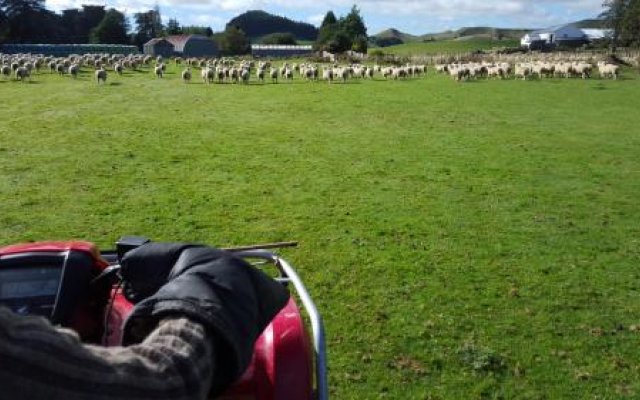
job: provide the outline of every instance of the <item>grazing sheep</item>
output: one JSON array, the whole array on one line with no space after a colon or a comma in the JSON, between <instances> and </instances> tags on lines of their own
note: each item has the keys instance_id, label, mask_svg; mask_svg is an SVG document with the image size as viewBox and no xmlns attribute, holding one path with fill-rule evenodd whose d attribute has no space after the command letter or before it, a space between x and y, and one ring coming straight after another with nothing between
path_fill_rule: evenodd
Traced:
<instances>
[{"instance_id":1,"label":"grazing sheep","mask_svg":"<svg viewBox=\"0 0 640 400\"><path fill-rule=\"evenodd\" d=\"M212 83L215 77L215 71L209 67L205 67L205 68L201 70L201 77L204 83L208 84Z\"/></svg>"},{"instance_id":2,"label":"grazing sheep","mask_svg":"<svg viewBox=\"0 0 640 400\"><path fill-rule=\"evenodd\" d=\"M374 69L370 67L367 67L365 73L365 77L371 79L373 79L374 75Z\"/></svg>"},{"instance_id":3,"label":"grazing sheep","mask_svg":"<svg viewBox=\"0 0 640 400\"><path fill-rule=\"evenodd\" d=\"M524 80L531 76L532 71L530 66L525 64L517 64L515 68L515 77L516 79L521 78Z\"/></svg>"},{"instance_id":4,"label":"grazing sheep","mask_svg":"<svg viewBox=\"0 0 640 400\"><path fill-rule=\"evenodd\" d=\"M94 75L96 80L98 84L102 83L105 84L107 79L107 72L104 68L104 66L102 66L97 70L96 70Z\"/></svg>"},{"instance_id":5,"label":"grazing sheep","mask_svg":"<svg viewBox=\"0 0 640 400\"><path fill-rule=\"evenodd\" d=\"M74 63L69 67L68 72L74 79L76 79L78 75L79 71L79 65Z\"/></svg>"},{"instance_id":6,"label":"grazing sheep","mask_svg":"<svg viewBox=\"0 0 640 400\"><path fill-rule=\"evenodd\" d=\"M250 76L250 73L248 69L244 69L244 67L240 72L240 79L243 84L248 84Z\"/></svg>"},{"instance_id":7,"label":"grazing sheep","mask_svg":"<svg viewBox=\"0 0 640 400\"><path fill-rule=\"evenodd\" d=\"M239 71L234 67L233 67L228 70L228 76L229 78L232 83L238 83L239 75Z\"/></svg>"},{"instance_id":8,"label":"grazing sheep","mask_svg":"<svg viewBox=\"0 0 640 400\"><path fill-rule=\"evenodd\" d=\"M64 75L66 69L64 65L65 64L59 63L57 64L56 65L56 71L60 76Z\"/></svg>"},{"instance_id":9,"label":"grazing sheep","mask_svg":"<svg viewBox=\"0 0 640 400\"><path fill-rule=\"evenodd\" d=\"M225 76L225 71L224 67L218 66L217 66L215 70L215 74L219 84L222 84L224 80Z\"/></svg>"},{"instance_id":10,"label":"grazing sheep","mask_svg":"<svg viewBox=\"0 0 640 400\"><path fill-rule=\"evenodd\" d=\"M10 77L11 73L11 69L9 65L2 65L2 66L0 69L1 74L6 78L8 79Z\"/></svg>"},{"instance_id":11,"label":"grazing sheep","mask_svg":"<svg viewBox=\"0 0 640 400\"><path fill-rule=\"evenodd\" d=\"M160 64L154 68L154 73L157 79L158 78L163 78L164 69L163 68L163 64ZM161 57L160 55L159 57Z\"/></svg>"},{"instance_id":12,"label":"grazing sheep","mask_svg":"<svg viewBox=\"0 0 640 400\"><path fill-rule=\"evenodd\" d=\"M333 69L329 68L325 68L324 70L323 68L323 76L322 74L323 80L328 80L328 84L332 82L334 77L333 73Z\"/></svg>"},{"instance_id":13,"label":"grazing sheep","mask_svg":"<svg viewBox=\"0 0 640 400\"><path fill-rule=\"evenodd\" d=\"M288 67L285 70L283 75L286 80L293 81L294 77L293 73L293 69L292 69Z\"/></svg>"},{"instance_id":14,"label":"grazing sheep","mask_svg":"<svg viewBox=\"0 0 640 400\"><path fill-rule=\"evenodd\" d=\"M163 74L164 74L164 70L162 68L162 64L158 64L153 70L153 72L157 79L158 78L162 78Z\"/></svg>"},{"instance_id":15,"label":"grazing sheep","mask_svg":"<svg viewBox=\"0 0 640 400\"><path fill-rule=\"evenodd\" d=\"M189 83L192 77L191 69L188 67L184 70L183 70L181 75L184 83Z\"/></svg>"},{"instance_id":16,"label":"grazing sheep","mask_svg":"<svg viewBox=\"0 0 640 400\"><path fill-rule=\"evenodd\" d=\"M601 78L610 78L616 80L619 74L619 66L614 64L610 64L603 62L602 62L598 64L598 69L600 77Z\"/></svg>"},{"instance_id":17,"label":"grazing sheep","mask_svg":"<svg viewBox=\"0 0 640 400\"><path fill-rule=\"evenodd\" d=\"M24 82L26 78L30 78L30 72L27 67L21 66L16 69L15 74L15 79Z\"/></svg>"},{"instance_id":18,"label":"grazing sheep","mask_svg":"<svg viewBox=\"0 0 640 400\"><path fill-rule=\"evenodd\" d=\"M301 69L301 73L304 77L306 80L310 81L314 79L314 69L310 67L308 68L304 67L300 67Z\"/></svg>"},{"instance_id":19,"label":"grazing sheep","mask_svg":"<svg viewBox=\"0 0 640 400\"><path fill-rule=\"evenodd\" d=\"M344 84L345 83L346 83L350 73L350 69L348 68L342 67L344 68L338 68L336 72L334 73L336 77L342 80Z\"/></svg>"},{"instance_id":20,"label":"grazing sheep","mask_svg":"<svg viewBox=\"0 0 640 400\"><path fill-rule=\"evenodd\" d=\"M264 68L259 67L256 72L256 77L260 82L264 83L265 76L265 72Z\"/></svg>"}]
</instances>

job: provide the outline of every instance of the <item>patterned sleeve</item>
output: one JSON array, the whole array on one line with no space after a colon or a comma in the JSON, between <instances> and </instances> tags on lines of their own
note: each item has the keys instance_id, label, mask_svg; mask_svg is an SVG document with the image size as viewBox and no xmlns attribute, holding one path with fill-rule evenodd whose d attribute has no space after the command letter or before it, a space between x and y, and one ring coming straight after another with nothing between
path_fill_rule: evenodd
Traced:
<instances>
[{"instance_id":1,"label":"patterned sleeve","mask_svg":"<svg viewBox=\"0 0 640 400\"><path fill-rule=\"evenodd\" d=\"M186 318L165 319L142 343L133 346L108 348L82 344L73 332L53 328L45 318L17 316L5 308L0 308L0 397L9 399L50 400L116 400L187 400L206 399L213 374L213 345L203 326Z\"/></svg>"}]
</instances>

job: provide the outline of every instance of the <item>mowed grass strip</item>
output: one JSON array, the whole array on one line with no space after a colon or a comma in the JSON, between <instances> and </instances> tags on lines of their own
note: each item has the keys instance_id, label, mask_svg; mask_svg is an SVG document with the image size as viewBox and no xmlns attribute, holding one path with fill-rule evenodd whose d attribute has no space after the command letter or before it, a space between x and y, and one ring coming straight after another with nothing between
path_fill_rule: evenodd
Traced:
<instances>
[{"instance_id":1,"label":"mowed grass strip","mask_svg":"<svg viewBox=\"0 0 640 400\"><path fill-rule=\"evenodd\" d=\"M351 81L346 84L306 83L298 79L293 84L204 85L196 78L187 86L181 82L174 67L161 81L148 72L109 76L108 85L98 86L86 72L77 80L42 73L32 83L0 82L3 104L0 108L0 243L55 239L88 239L108 248L122 234L140 234L160 240L198 241L223 246L296 239L301 247L282 252L300 271L324 315L327 328L332 398L341 399L401 398L422 399L502 398L515 399L635 398L640 395L640 306L638 302L640 247L640 146L639 127L640 80L629 70L621 80L480 81L460 84L441 76L399 81Z\"/></svg>"}]
</instances>

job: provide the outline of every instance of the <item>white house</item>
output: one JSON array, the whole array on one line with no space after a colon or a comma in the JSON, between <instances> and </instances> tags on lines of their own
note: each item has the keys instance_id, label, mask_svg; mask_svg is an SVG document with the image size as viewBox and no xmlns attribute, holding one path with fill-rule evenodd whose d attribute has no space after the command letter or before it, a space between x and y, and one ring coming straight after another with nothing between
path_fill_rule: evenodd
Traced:
<instances>
[{"instance_id":1,"label":"white house","mask_svg":"<svg viewBox=\"0 0 640 400\"><path fill-rule=\"evenodd\" d=\"M528 48L536 48L563 45L570 45L583 44L589 41L587 34L580 29L570 24L555 26L540 30L535 31L528 33L521 38L521 46Z\"/></svg>"}]
</instances>

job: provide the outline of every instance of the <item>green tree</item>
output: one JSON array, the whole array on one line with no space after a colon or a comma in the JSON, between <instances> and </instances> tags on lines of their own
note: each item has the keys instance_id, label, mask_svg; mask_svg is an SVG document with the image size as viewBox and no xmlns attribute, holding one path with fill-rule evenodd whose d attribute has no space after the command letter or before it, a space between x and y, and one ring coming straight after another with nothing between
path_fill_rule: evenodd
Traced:
<instances>
[{"instance_id":1,"label":"green tree","mask_svg":"<svg viewBox=\"0 0 640 400\"><path fill-rule=\"evenodd\" d=\"M328 11L323 20L320 27L316 41L314 44L314 48L317 50L325 50L330 51L329 48L329 43L333 41L335 46L336 36L340 28L338 21L333 11Z\"/></svg>"},{"instance_id":2,"label":"green tree","mask_svg":"<svg viewBox=\"0 0 640 400\"><path fill-rule=\"evenodd\" d=\"M625 41L629 45L636 46L636 47L640 46L640 0L630 0L627 5L622 22L622 31L621 33Z\"/></svg>"},{"instance_id":3,"label":"green tree","mask_svg":"<svg viewBox=\"0 0 640 400\"><path fill-rule=\"evenodd\" d=\"M165 29L165 33L168 35L177 35L182 33L182 29L179 23L176 19L169 19L169 21L168 21Z\"/></svg>"},{"instance_id":4,"label":"green tree","mask_svg":"<svg viewBox=\"0 0 640 400\"><path fill-rule=\"evenodd\" d=\"M352 44L352 40L346 32L342 30L338 30L328 42L326 45L326 50L332 53L341 53L351 49Z\"/></svg>"},{"instance_id":5,"label":"green tree","mask_svg":"<svg viewBox=\"0 0 640 400\"><path fill-rule=\"evenodd\" d=\"M368 49L368 41L366 36L364 36L360 35L353 39L351 48L353 51L366 54Z\"/></svg>"},{"instance_id":6,"label":"green tree","mask_svg":"<svg viewBox=\"0 0 640 400\"><path fill-rule=\"evenodd\" d=\"M314 45L315 50L326 50L332 52L342 52L350 50L366 53L368 46L367 29L361 16L360 11L357 6L353 5L350 12L345 16L337 19L331 10L326 14L321 25L317 39Z\"/></svg>"},{"instance_id":7,"label":"green tree","mask_svg":"<svg viewBox=\"0 0 640 400\"><path fill-rule=\"evenodd\" d=\"M219 48L224 55L242 55L250 53L250 42L245 33L239 28L235 26L227 26L226 30L219 40Z\"/></svg>"},{"instance_id":8,"label":"green tree","mask_svg":"<svg viewBox=\"0 0 640 400\"><path fill-rule=\"evenodd\" d=\"M164 29L161 20L160 11L158 5L153 9L148 11L134 14L134 19L136 26L136 30L134 34L134 42L137 46L142 47L142 45L151 39L159 37L163 35Z\"/></svg>"},{"instance_id":9,"label":"green tree","mask_svg":"<svg viewBox=\"0 0 640 400\"><path fill-rule=\"evenodd\" d=\"M337 19L333 11L328 11L323 20L321 24L321 28L327 26L333 25L337 23Z\"/></svg>"},{"instance_id":10,"label":"green tree","mask_svg":"<svg viewBox=\"0 0 640 400\"><path fill-rule=\"evenodd\" d=\"M599 16L604 19L607 26L608 27L613 30L612 43L614 51L620 40L620 36L622 32L622 27L625 11L627 6L628 0L606 0L603 4L605 11Z\"/></svg>"},{"instance_id":11,"label":"green tree","mask_svg":"<svg viewBox=\"0 0 640 400\"><path fill-rule=\"evenodd\" d=\"M340 24L342 28L353 41L360 36L367 37L367 29L361 16L359 10L356 5L353 5L350 12L346 16L340 20Z\"/></svg>"},{"instance_id":12,"label":"green tree","mask_svg":"<svg viewBox=\"0 0 640 400\"><path fill-rule=\"evenodd\" d=\"M91 43L116 44L125 44L129 42L127 34L128 29L125 15L115 9L111 9L106 12L105 16L98 26L92 30L90 35Z\"/></svg>"},{"instance_id":13,"label":"green tree","mask_svg":"<svg viewBox=\"0 0 640 400\"><path fill-rule=\"evenodd\" d=\"M6 37L8 41L17 42L28 42L37 37L43 28L39 23L42 18L42 14L46 12L44 4L44 0L0 0L0 7L6 18L6 28L7 32Z\"/></svg>"},{"instance_id":14,"label":"green tree","mask_svg":"<svg viewBox=\"0 0 640 400\"><path fill-rule=\"evenodd\" d=\"M296 45L297 43L295 36L291 33L285 32L287 33L275 33L264 36L261 40L261 44L282 45Z\"/></svg>"},{"instance_id":15,"label":"green tree","mask_svg":"<svg viewBox=\"0 0 640 400\"><path fill-rule=\"evenodd\" d=\"M196 34L203 35L208 37L212 37L215 35L210 27L200 26L183 26L182 29L182 33L185 34Z\"/></svg>"}]
</instances>

